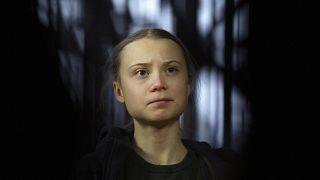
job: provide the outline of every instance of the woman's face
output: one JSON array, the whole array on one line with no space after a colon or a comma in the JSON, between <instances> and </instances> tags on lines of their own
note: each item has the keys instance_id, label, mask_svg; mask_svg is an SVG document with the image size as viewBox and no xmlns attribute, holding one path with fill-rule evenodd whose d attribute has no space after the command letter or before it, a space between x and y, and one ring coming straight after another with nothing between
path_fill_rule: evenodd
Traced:
<instances>
[{"instance_id":1,"label":"woman's face","mask_svg":"<svg viewBox=\"0 0 320 180\"><path fill-rule=\"evenodd\" d=\"M125 103L127 109L132 118L138 121L148 123L164 123L168 121L177 120L187 105L188 97L190 93L191 89L188 79L187 67L182 50L174 41L167 39L160 39L142 38L127 45L122 51L120 57L120 65L119 69L120 81L114 82L114 91L117 99L121 102Z\"/></svg>"}]
</instances>

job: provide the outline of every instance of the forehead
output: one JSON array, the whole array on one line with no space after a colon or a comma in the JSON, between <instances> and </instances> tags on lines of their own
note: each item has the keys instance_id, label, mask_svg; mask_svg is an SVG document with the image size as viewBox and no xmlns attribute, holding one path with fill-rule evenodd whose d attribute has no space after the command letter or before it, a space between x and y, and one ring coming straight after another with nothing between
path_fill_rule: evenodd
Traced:
<instances>
[{"instance_id":1,"label":"forehead","mask_svg":"<svg viewBox=\"0 0 320 180\"><path fill-rule=\"evenodd\" d=\"M175 42L173 40L167 39L161 38L163 39L147 38L143 38L132 42L125 46L121 53L120 57L122 62L120 63L128 63L131 61L140 61L161 60L175 60L183 62L185 62L183 51L181 47Z\"/></svg>"}]
</instances>

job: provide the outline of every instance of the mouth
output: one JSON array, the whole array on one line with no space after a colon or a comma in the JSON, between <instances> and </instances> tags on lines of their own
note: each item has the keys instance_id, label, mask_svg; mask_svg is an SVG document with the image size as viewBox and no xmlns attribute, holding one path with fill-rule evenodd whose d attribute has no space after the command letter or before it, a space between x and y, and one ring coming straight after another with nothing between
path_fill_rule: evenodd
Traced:
<instances>
[{"instance_id":1,"label":"mouth","mask_svg":"<svg viewBox=\"0 0 320 180\"><path fill-rule=\"evenodd\" d=\"M170 102L174 100L167 98L159 98L161 99L156 99L149 102L148 105L151 104L160 104L158 105L162 104L165 104Z\"/></svg>"}]
</instances>

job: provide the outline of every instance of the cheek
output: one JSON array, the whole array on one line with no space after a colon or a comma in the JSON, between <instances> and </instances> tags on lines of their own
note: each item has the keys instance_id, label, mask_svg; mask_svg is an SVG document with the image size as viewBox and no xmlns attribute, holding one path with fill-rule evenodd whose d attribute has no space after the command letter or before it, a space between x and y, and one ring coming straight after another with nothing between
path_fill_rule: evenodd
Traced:
<instances>
[{"instance_id":1,"label":"cheek","mask_svg":"<svg viewBox=\"0 0 320 180\"><path fill-rule=\"evenodd\" d=\"M143 92L142 86L140 86L136 84L133 82L128 81L127 83L126 81L124 87L123 85L123 90L125 101L130 101L134 100L133 101L137 99L142 99L140 98L144 96L142 96L144 91ZM126 102L129 103L131 102Z\"/></svg>"},{"instance_id":2,"label":"cheek","mask_svg":"<svg viewBox=\"0 0 320 180\"><path fill-rule=\"evenodd\" d=\"M188 80L187 76L181 76L177 77L175 80L174 78L175 84L175 86L178 88L182 90L187 89L188 85Z\"/></svg>"},{"instance_id":3,"label":"cheek","mask_svg":"<svg viewBox=\"0 0 320 180\"><path fill-rule=\"evenodd\" d=\"M176 83L172 84L172 90L177 98L178 96L179 98L180 99L188 99L188 84L185 82L181 83Z\"/></svg>"}]
</instances>

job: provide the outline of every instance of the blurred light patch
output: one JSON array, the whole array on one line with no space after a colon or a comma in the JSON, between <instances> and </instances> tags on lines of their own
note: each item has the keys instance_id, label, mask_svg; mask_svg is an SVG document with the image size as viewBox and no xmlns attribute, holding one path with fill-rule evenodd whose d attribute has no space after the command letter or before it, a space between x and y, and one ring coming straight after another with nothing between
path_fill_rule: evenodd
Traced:
<instances>
[{"instance_id":1,"label":"blurred light patch","mask_svg":"<svg viewBox=\"0 0 320 180\"><path fill-rule=\"evenodd\" d=\"M71 97L73 101L82 104L83 100L83 73L84 75L83 68L83 61L82 57L76 54L69 52L64 51L59 49L58 54L60 61L60 74L62 79L66 85L69 89Z\"/></svg>"},{"instance_id":2,"label":"blurred light patch","mask_svg":"<svg viewBox=\"0 0 320 180\"><path fill-rule=\"evenodd\" d=\"M47 1L38 1L38 7L37 12L39 20L42 24L43 25L47 27L49 26L49 9Z\"/></svg>"},{"instance_id":3,"label":"blurred light patch","mask_svg":"<svg viewBox=\"0 0 320 180\"><path fill-rule=\"evenodd\" d=\"M212 47L213 51L213 62L214 60L216 64L221 67L224 67L224 58L225 40L224 38L225 34L225 28L224 23L221 23L217 24L213 30L212 36L213 35L212 39L214 46Z\"/></svg>"},{"instance_id":4,"label":"blurred light patch","mask_svg":"<svg viewBox=\"0 0 320 180\"><path fill-rule=\"evenodd\" d=\"M224 13L225 4L225 0L215 0L213 1L214 5L214 13L215 21L219 21L224 18L225 14Z\"/></svg>"},{"instance_id":5,"label":"blurred light patch","mask_svg":"<svg viewBox=\"0 0 320 180\"><path fill-rule=\"evenodd\" d=\"M126 0L112 0L113 6L116 13L120 14L124 14L126 10Z\"/></svg>"},{"instance_id":6,"label":"blurred light patch","mask_svg":"<svg viewBox=\"0 0 320 180\"><path fill-rule=\"evenodd\" d=\"M199 71L197 79L198 81L198 85L195 90L197 119L198 120L197 125L196 134L196 138L201 141L205 141L209 143L213 147L222 147L223 143L223 103L224 105L223 98L223 77L217 73L217 72L210 68L204 68Z\"/></svg>"},{"instance_id":7,"label":"blurred light patch","mask_svg":"<svg viewBox=\"0 0 320 180\"><path fill-rule=\"evenodd\" d=\"M158 26L174 34L175 34L174 25L174 18L171 6L167 3L163 3L161 10L161 14L158 18Z\"/></svg>"},{"instance_id":8,"label":"blurred light patch","mask_svg":"<svg viewBox=\"0 0 320 180\"><path fill-rule=\"evenodd\" d=\"M219 148L223 147L224 140L223 139L224 116L223 112L224 102L223 75L218 73L212 68L204 68L199 71L197 79L199 84L196 88L195 92L196 102L196 116L197 122L196 135L196 139L200 141L205 141L209 143L212 147ZM250 107L249 103L244 95L239 91L237 87L232 87L231 102L232 109L231 116L231 126L232 140L231 144L231 148L241 153L241 149L244 142L245 136L248 132L248 128L250 124Z\"/></svg>"},{"instance_id":9,"label":"blurred light patch","mask_svg":"<svg viewBox=\"0 0 320 180\"><path fill-rule=\"evenodd\" d=\"M129 10L133 20L136 21L134 22L141 25L148 24L152 24L156 22L157 22L158 17L160 14L160 8L161 8L160 4L160 0L147 0L149 1L141 0L130 0L129 3Z\"/></svg>"},{"instance_id":10,"label":"blurred light patch","mask_svg":"<svg viewBox=\"0 0 320 180\"><path fill-rule=\"evenodd\" d=\"M241 70L245 64L245 61L248 55L247 53L247 49L243 47L234 47L232 56L233 54L232 67L234 71L236 71Z\"/></svg>"},{"instance_id":11,"label":"blurred light patch","mask_svg":"<svg viewBox=\"0 0 320 180\"><path fill-rule=\"evenodd\" d=\"M61 25L62 24L57 24L63 22L64 27L70 27L81 22L83 14L82 4L82 0L46 0L48 1L42 0L38 0L37 2L38 4L37 8L38 7L37 11L39 20L42 24L43 25L47 27L51 24L56 31Z\"/></svg>"},{"instance_id":12,"label":"blurred light patch","mask_svg":"<svg viewBox=\"0 0 320 180\"><path fill-rule=\"evenodd\" d=\"M241 148L244 142L246 136L249 131L251 117L250 114L250 105L247 99L246 98L237 87L233 87L231 96L232 102L232 115L231 117L232 121L231 126L232 124L231 130L232 136L231 134L232 140L231 145L232 149L237 150L235 151L241 152Z\"/></svg>"},{"instance_id":13,"label":"blurred light patch","mask_svg":"<svg viewBox=\"0 0 320 180\"><path fill-rule=\"evenodd\" d=\"M80 0L60 0L58 2L61 9L62 20L63 20L65 26L71 28L72 25L81 23L82 17L82 4Z\"/></svg>"},{"instance_id":14,"label":"blurred light patch","mask_svg":"<svg viewBox=\"0 0 320 180\"><path fill-rule=\"evenodd\" d=\"M81 27L78 26L74 28L73 31L76 42L79 48L80 52L84 52L85 44L85 38L84 29Z\"/></svg>"},{"instance_id":15,"label":"blurred light patch","mask_svg":"<svg viewBox=\"0 0 320 180\"><path fill-rule=\"evenodd\" d=\"M173 21L174 21L172 10L170 3L166 1L154 0L142 1L144 0L132 0L128 1L124 0L116 1L118 0L112 0L112 4L114 8L113 12L109 14L112 16L114 26L118 34L123 34L125 35L130 34L144 27L157 27L165 29L174 34L174 25ZM125 15L128 13L130 17L130 24L126 24L130 27L128 28L123 28L126 26L122 23L127 23L128 19L124 20L127 16Z\"/></svg>"},{"instance_id":16,"label":"blurred light patch","mask_svg":"<svg viewBox=\"0 0 320 180\"><path fill-rule=\"evenodd\" d=\"M82 24L83 12L83 0L37 0L38 6L37 13L38 11L38 18L41 24L47 27L51 26L50 27L57 32L59 32L58 40L59 44L57 51L60 63L60 74L62 79L65 84L69 89L70 95L73 101L82 104L83 98L83 81L84 75L83 68L83 54L85 46L84 40L85 36L84 27L80 25Z\"/></svg>"},{"instance_id":17,"label":"blurred light patch","mask_svg":"<svg viewBox=\"0 0 320 180\"><path fill-rule=\"evenodd\" d=\"M249 21L248 23L249 17L249 5L245 5L240 9L238 9L235 13L233 20L233 37L235 42L240 42L245 41L248 37L248 31Z\"/></svg>"},{"instance_id":18,"label":"blurred light patch","mask_svg":"<svg viewBox=\"0 0 320 180\"><path fill-rule=\"evenodd\" d=\"M213 2L215 1L209 0L200 0L199 3L200 4L197 12L198 16L197 15L198 28L200 33L203 38L205 38L212 28L213 18Z\"/></svg>"}]
</instances>

